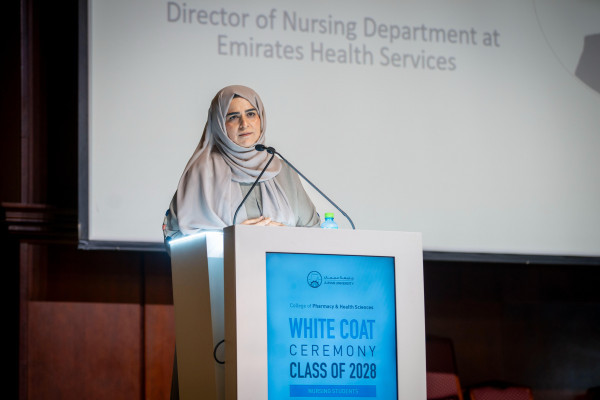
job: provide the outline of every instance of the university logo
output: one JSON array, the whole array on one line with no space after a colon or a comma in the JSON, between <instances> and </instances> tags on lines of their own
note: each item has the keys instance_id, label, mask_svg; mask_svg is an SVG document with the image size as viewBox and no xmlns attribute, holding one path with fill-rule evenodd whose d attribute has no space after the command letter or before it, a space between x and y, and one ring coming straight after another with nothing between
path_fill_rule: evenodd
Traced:
<instances>
[{"instance_id":1,"label":"university logo","mask_svg":"<svg viewBox=\"0 0 600 400\"><path fill-rule=\"evenodd\" d=\"M322 277L320 273L316 271L312 271L308 274L307 279L308 285L313 288L318 288L322 283Z\"/></svg>"}]
</instances>

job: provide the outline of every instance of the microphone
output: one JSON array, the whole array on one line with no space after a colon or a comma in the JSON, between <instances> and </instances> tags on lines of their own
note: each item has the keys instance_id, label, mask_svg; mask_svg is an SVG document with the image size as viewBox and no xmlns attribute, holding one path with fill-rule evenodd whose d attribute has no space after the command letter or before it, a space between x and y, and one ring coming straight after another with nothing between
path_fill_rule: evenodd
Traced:
<instances>
[{"instance_id":1,"label":"microphone","mask_svg":"<svg viewBox=\"0 0 600 400\"><path fill-rule=\"evenodd\" d=\"M320 194L331 204L347 218L349 222L352 227L352 229L356 229L354 224L350 217L339 207L327 196L319 189L307 178L287 160L278 152L272 147L268 147L261 144L257 144L254 148L258 151L267 151L267 153L272 154L271 161L273 156L276 154L289 166L299 175L307 182Z\"/></svg>"},{"instance_id":2,"label":"microphone","mask_svg":"<svg viewBox=\"0 0 600 400\"><path fill-rule=\"evenodd\" d=\"M235 225L238 212L247 199L254 188L272 161L275 155L275 151L273 148L267 148L262 145L256 145L255 148L256 150L260 151L267 150L268 154L272 154L271 157L263 169L254 182L244 198L237 208L233 220L233 225ZM262 146L263 147L259 150L258 146ZM273 151L268 150L271 149Z\"/></svg>"}]
</instances>

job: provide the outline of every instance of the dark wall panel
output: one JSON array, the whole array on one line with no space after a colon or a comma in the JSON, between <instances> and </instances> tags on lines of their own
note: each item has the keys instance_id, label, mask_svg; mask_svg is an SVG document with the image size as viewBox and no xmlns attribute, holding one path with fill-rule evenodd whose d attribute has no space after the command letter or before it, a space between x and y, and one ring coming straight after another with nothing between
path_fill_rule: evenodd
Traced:
<instances>
[{"instance_id":1,"label":"dark wall panel","mask_svg":"<svg viewBox=\"0 0 600 400\"><path fill-rule=\"evenodd\" d=\"M141 306L132 304L73 303L53 302L29 302L29 398L34 399L104 399L121 400L141 399L143 377L140 360L142 359L141 336Z\"/></svg>"},{"instance_id":2,"label":"dark wall panel","mask_svg":"<svg viewBox=\"0 0 600 400\"><path fill-rule=\"evenodd\" d=\"M595 266L486 264L429 262L425 264L426 333L451 338L454 342L459 376L464 387L490 380L500 380L526 385L547 396L554 392L559 398L570 399L585 392L587 388L600 385L600 289L600 268Z\"/></svg>"},{"instance_id":3,"label":"dark wall panel","mask_svg":"<svg viewBox=\"0 0 600 400\"><path fill-rule=\"evenodd\" d=\"M173 365L175 345L175 327L173 306L146 304L145 309L145 383L146 399L169 399L170 393Z\"/></svg>"}]
</instances>

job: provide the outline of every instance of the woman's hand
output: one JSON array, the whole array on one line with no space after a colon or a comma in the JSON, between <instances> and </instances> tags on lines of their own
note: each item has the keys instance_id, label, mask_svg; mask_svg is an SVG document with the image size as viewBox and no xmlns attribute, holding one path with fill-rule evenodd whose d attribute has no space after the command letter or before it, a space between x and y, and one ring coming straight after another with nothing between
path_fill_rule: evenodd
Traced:
<instances>
[{"instance_id":1,"label":"woman's hand","mask_svg":"<svg viewBox=\"0 0 600 400\"><path fill-rule=\"evenodd\" d=\"M274 221L269 217L260 216L260 217L251 219L247 219L240 224L246 225L263 226L285 226L281 223L276 221Z\"/></svg>"}]
</instances>

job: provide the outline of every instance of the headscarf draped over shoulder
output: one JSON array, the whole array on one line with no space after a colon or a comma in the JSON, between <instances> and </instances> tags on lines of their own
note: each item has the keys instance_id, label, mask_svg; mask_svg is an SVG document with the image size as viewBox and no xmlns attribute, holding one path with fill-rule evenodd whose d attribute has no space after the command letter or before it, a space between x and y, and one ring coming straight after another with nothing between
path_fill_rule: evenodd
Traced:
<instances>
[{"instance_id":1,"label":"headscarf draped over shoulder","mask_svg":"<svg viewBox=\"0 0 600 400\"><path fill-rule=\"evenodd\" d=\"M255 91L245 86L236 85L226 87L219 91L212 101L208 113L208 117L201 140L185 168L170 206L165 223L167 230L173 232L179 231L186 235L202 230L218 230L233 224L234 213L242 200L242 194L239 183L253 183L271 157L267 152L256 151L254 146L247 148L238 145L227 136L225 120L230 103L236 95L244 98L256 108L261 120L261 134L256 144L265 144L266 116L262 101ZM278 175L282 167L281 160L275 157L260 179L263 215L288 225L294 225L294 215L286 195L274 177ZM235 222L239 223L247 219L245 208L241 207Z\"/></svg>"}]
</instances>

